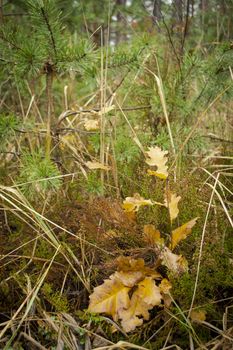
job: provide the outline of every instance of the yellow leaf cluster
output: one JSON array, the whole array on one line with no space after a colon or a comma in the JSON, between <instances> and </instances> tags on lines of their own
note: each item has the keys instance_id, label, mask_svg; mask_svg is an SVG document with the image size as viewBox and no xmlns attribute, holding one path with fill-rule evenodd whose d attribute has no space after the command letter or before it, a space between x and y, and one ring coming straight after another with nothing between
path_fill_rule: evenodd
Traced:
<instances>
[{"instance_id":1,"label":"yellow leaf cluster","mask_svg":"<svg viewBox=\"0 0 233 350\"><path fill-rule=\"evenodd\" d=\"M88 311L96 313L104 313L110 315L116 321L121 320L121 325L126 332L132 331L138 326L142 324L144 319L149 320L149 312L153 307L161 304L162 296L159 286L156 285L155 279L161 279L161 275L156 271L146 267L143 259L133 259L125 257L118 258L118 271L111 275L109 280L105 280L103 284L95 288L93 293L90 296L90 302ZM133 292L130 298L129 293L133 288Z\"/></svg>"}]
</instances>

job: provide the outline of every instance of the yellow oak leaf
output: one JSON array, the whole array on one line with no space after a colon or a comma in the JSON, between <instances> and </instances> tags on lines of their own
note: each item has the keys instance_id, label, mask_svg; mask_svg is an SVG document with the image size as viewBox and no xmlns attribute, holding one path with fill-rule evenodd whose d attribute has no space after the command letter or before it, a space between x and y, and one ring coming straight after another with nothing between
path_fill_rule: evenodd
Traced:
<instances>
[{"instance_id":1,"label":"yellow oak leaf","mask_svg":"<svg viewBox=\"0 0 233 350\"><path fill-rule=\"evenodd\" d=\"M132 197L126 197L126 198L123 202L123 206L122 204L123 209L127 212L137 212L141 206L144 206L153 205L153 203L150 199L148 200L147 200L142 197L137 193Z\"/></svg>"},{"instance_id":2,"label":"yellow oak leaf","mask_svg":"<svg viewBox=\"0 0 233 350\"><path fill-rule=\"evenodd\" d=\"M153 246L157 245L162 246L164 245L164 239L162 238L159 230L155 229L155 226L151 224L146 224L148 225L144 225L143 229L144 239L149 245Z\"/></svg>"},{"instance_id":3,"label":"yellow oak leaf","mask_svg":"<svg viewBox=\"0 0 233 350\"><path fill-rule=\"evenodd\" d=\"M171 252L171 251L169 248L165 247L162 252L161 251L160 257L162 261L162 265L166 266L174 275L178 275L187 271L188 269L188 264L186 259L181 255L177 255Z\"/></svg>"},{"instance_id":4,"label":"yellow oak leaf","mask_svg":"<svg viewBox=\"0 0 233 350\"><path fill-rule=\"evenodd\" d=\"M190 234L193 227L195 225L198 218L199 217L197 217L193 219L179 227L172 231L170 249L173 250L181 240L183 240Z\"/></svg>"},{"instance_id":5,"label":"yellow oak leaf","mask_svg":"<svg viewBox=\"0 0 233 350\"><path fill-rule=\"evenodd\" d=\"M179 211L178 206L178 202L180 201L181 197L176 195L175 193L171 193L170 191L166 191L165 194L165 198L164 202L166 207L168 208L171 222L178 216Z\"/></svg>"},{"instance_id":6,"label":"yellow oak leaf","mask_svg":"<svg viewBox=\"0 0 233 350\"><path fill-rule=\"evenodd\" d=\"M159 285L159 287L163 297L163 303L166 308L169 308L172 302L172 298L170 294L170 290L172 287L172 285L168 279L165 278L164 277Z\"/></svg>"},{"instance_id":7,"label":"yellow oak leaf","mask_svg":"<svg viewBox=\"0 0 233 350\"><path fill-rule=\"evenodd\" d=\"M138 287L132 296L129 307L127 309L120 312L119 317L122 321L121 322L123 329L127 332L133 331L136 327L141 325L143 323L143 319L148 320L149 318L149 311L155 306L161 304L162 295L160 294L160 290L151 277L147 277L137 285ZM141 318L137 317L141 315Z\"/></svg>"},{"instance_id":8,"label":"yellow oak leaf","mask_svg":"<svg viewBox=\"0 0 233 350\"><path fill-rule=\"evenodd\" d=\"M155 166L157 167L156 171L150 170L148 170L148 174L151 175L153 175L159 177L163 179L166 179L168 175L168 170L167 172L168 166L165 164L167 163L167 159L166 155L168 154L168 151L162 151L159 147L155 146L156 147L149 147L149 151L146 152L147 157L146 159L146 163L151 166Z\"/></svg>"},{"instance_id":9,"label":"yellow oak leaf","mask_svg":"<svg viewBox=\"0 0 233 350\"><path fill-rule=\"evenodd\" d=\"M105 170L110 170L110 167L98 162L93 161L89 161L85 163L87 164L86 165L89 169L94 170L98 169Z\"/></svg>"},{"instance_id":10,"label":"yellow oak leaf","mask_svg":"<svg viewBox=\"0 0 233 350\"><path fill-rule=\"evenodd\" d=\"M89 119L91 120L86 120L84 124L84 126L87 131L91 131L98 130L100 128L99 121L100 120L93 119Z\"/></svg>"},{"instance_id":11,"label":"yellow oak leaf","mask_svg":"<svg viewBox=\"0 0 233 350\"><path fill-rule=\"evenodd\" d=\"M160 305L161 303L162 295L161 297L160 289L155 283L152 277L146 277L145 279L138 284L138 295L142 298L144 302L152 307L156 305Z\"/></svg>"},{"instance_id":12,"label":"yellow oak leaf","mask_svg":"<svg viewBox=\"0 0 233 350\"><path fill-rule=\"evenodd\" d=\"M118 280L113 278L109 280L105 280L103 284L95 288L93 292L90 296L90 303L88 309L89 312L98 313L104 313L112 316L112 318L116 321L118 320L120 311L128 308L130 304L130 301L128 293L130 289L123 284Z\"/></svg>"},{"instance_id":13,"label":"yellow oak leaf","mask_svg":"<svg viewBox=\"0 0 233 350\"><path fill-rule=\"evenodd\" d=\"M164 277L159 285L160 291L165 294L168 294L170 290L172 287L172 285L168 279L165 278Z\"/></svg>"},{"instance_id":14,"label":"yellow oak leaf","mask_svg":"<svg viewBox=\"0 0 233 350\"><path fill-rule=\"evenodd\" d=\"M201 322L205 321L206 317L206 311L204 310L192 310L190 316L190 317L192 321L201 323Z\"/></svg>"}]
</instances>

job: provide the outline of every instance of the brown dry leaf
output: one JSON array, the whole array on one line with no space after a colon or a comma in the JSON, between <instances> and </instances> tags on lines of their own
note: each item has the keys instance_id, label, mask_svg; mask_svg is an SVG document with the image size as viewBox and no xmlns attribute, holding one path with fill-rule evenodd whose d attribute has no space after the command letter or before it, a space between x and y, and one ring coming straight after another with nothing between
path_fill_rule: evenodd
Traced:
<instances>
[{"instance_id":1,"label":"brown dry leaf","mask_svg":"<svg viewBox=\"0 0 233 350\"><path fill-rule=\"evenodd\" d=\"M166 191L165 194L165 198L164 202L166 207L168 208L171 222L178 216L179 211L178 206L178 202L180 201L181 197L176 195L175 193L172 193L168 191Z\"/></svg>"},{"instance_id":2,"label":"brown dry leaf","mask_svg":"<svg viewBox=\"0 0 233 350\"><path fill-rule=\"evenodd\" d=\"M167 159L166 155L168 154L168 151L162 151L159 147L155 146L156 147L149 147L149 151L146 152L147 156L148 156L146 159L146 163L151 166L156 166L157 168L157 170L156 171L150 170L148 170L148 174L151 175L153 175L159 177L163 179L166 179L168 175L168 170L167 172L168 166L165 164L167 163Z\"/></svg>"},{"instance_id":3,"label":"brown dry leaf","mask_svg":"<svg viewBox=\"0 0 233 350\"><path fill-rule=\"evenodd\" d=\"M192 321L201 323L202 322L206 320L206 311L204 310L192 310L190 316Z\"/></svg>"},{"instance_id":4,"label":"brown dry leaf","mask_svg":"<svg viewBox=\"0 0 233 350\"><path fill-rule=\"evenodd\" d=\"M93 161L89 161L85 163L87 164L86 165L89 169L94 170L98 169L105 170L110 170L110 167L98 162Z\"/></svg>"},{"instance_id":5,"label":"brown dry leaf","mask_svg":"<svg viewBox=\"0 0 233 350\"><path fill-rule=\"evenodd\" d=\"M137 271L144 270L145 266L145 262L144 259L141 258L137 259L130 258L130 257L121 256L117 258L118 270L121 271L127 272L132 271Z\"/></svg>"},{"instance_id":6,"label":"brown dry leaf","mask_svg":"<svg viewBox=\"0 0 233 350\"><path fill-rule=\"evenodd\" d=\"M187 261L182 255L177 255L171 252L171 251L169 248L165 247L161 253L160 257L162 261L162 264L168 268L173 274L178 275L188 270L188 266Z\"/></svg>"},{"instance_id":7,"label":"brown dry leaf","mask_svg":"<svg viewBox=\"0 0 233 350\"><path fill-rule=\"evenodd\" d=\"M193 227L195 225L198 218L199 217L197 217L193 219L179 227L172 231L170 249L173 250L181 240L183 240L190 234Z\"/></svg>"},{"instance_id":8,"label":"brown dry leaf","mask_svg":"<svg viewBox=\"0 0 233 350\"><path fill-rule=\"evenodd\" d=\"M144 225L143 232L144 236L144 240L150 245L153 246L157 245L162 246L164 245L164 239L162 238L159 230L155 229L155 226L151 224L146 224L148 225Z\"/></svg>"},{"instance_id":9,"label":"brown dry leaf","mask_svg":"<svg viewBox=\"0 0 233 350\"><path fill-rule=\"evenodd\" d=\"M129 273L140 272L143 274L143 278L147 276L149 276L153 278L154 279L161 279L161 277L160 273L153 269L145 266L145 262L144 259L140 258L139 259L135 259L128 257L127 257L122 256L117 259L118 267L118 271L125 273Z\"/></svg>"},{"instance_id":10,"label":"brown dry leaf","mask_svg":"<svg viewBox=\"0 0 233 350\"><path fill-rule=\"evenodd\" d=\"M138 284L138 288L133 294L131 299L129 308L120 312L119 316L122 320L121 324L122 324L123 329L127 332L133 331L136 327L142 325L143 319L148 320L149 318L149 312L147 312L157 305L160 305L161 303L162 296L161 296L159 287L155 284L154 280L150 277L146 277L145 279ZM137 317L142 315L142 318Z\"/></svg>"},{"instance_id":11,"label":"brown dry leaf","mask_svg":"<svg viewBox=\"0 0 233 350\"><path fill-rule=\"evenodd\" d=\"M119 313L124 309L128 308L130 304L130 301L128 293L130 288L126 287L118 280L113 278L109 280L105 280L103 284L95 288L93 292L90 296L90 303L88 309L89 312L98 313L104 313L112 316L115 321L117 321L119 317Z\"/></svg>"},{"instance_id":12,"label":"brown dry leaf","mask_svg":"<svg viewBox=\"0 0 233 350\"><path fill-rule=\"evenodd\" d=\"M147 200L142 197L137 193L132 197L126 197L126 198L123 202L123 206L122 204L123 209L127 212L137 212L141 206L144 206L153 205L153 203L150 199L148 200Z\"/></svg>"},{"instance_id":13,"label":"brown dry leaf","mask_svg":"<svg viewBox=\"0 0 233 350\"><path fill-rule=\"evenodd\" d=\"M127 287L129 287L131 288L140 281L144 279L145 277L145 275L143 271L128 271L130 272L116 271L113 276L118 280Z\"/></svg>"},{"instance_id":14,"label":"brown dry leaf","mask_svg":"<svg viewBox=\"0 0 233 350\"><path fill-rule=\"evenodd\" d=\"M100 120L93 119L89 119L91 120L86 120L84 124L85 129L88 131L94 131L99 129L100 128L99 121Z\"/></svg>"}]
</instances>

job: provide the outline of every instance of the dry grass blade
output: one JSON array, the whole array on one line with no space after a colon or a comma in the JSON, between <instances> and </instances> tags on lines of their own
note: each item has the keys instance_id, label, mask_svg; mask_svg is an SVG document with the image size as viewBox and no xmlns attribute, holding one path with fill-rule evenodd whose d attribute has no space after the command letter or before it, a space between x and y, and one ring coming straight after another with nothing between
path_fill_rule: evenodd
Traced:
<instances>
[{"instance_id":1,"label":"dry grass blade","mask_svg":"<svg viewBox=\"0 0 233 350\"><path fill-rule=\"evenodd\" d=\"M43 346L37 341L29 335L27 333L23 332L21 332L19 336L19 338L22 336L31 343L37 348L41 350L48 350Z\"/></svg>"},{"instance_id":2,"label":"dry grass blade","mask_svg":"<svg viewBox=\"0 0 233 350\"><path fill-rule=\"evenodd\" d=\"M163 88L161 77L158 77L156 74L146 67L144 67L145 69L146 70L153 75L156 81L161 102L167 126L171 144L174 156L176 153L175 146L173 137L172 133L169 119L167 111L166 102L164 93Z\"/></svg>"},{"instance_id":3,"label":"dry grass blade","mask_svg":"<svg viewBox=\"0 0 233 350\"><path fill-rule=\"evenodd\" d=\"M144 350L148 350L148 348L143 347L135 345L135 344L123 341L119 341L119 342L110 346L105 346L92 349L95 350L106 350L123 349L133 349Z\"/></svg>"},{"instance_id":4,"label":"dry grass blade","mask_svg":"<svg viewBox=\"0 0 233 350\"><path fill-rule=\"evenodd\" d=\"M27 304L26 309L20 321L17 325L16 329L10 339L7 343L4 349L8 349L18 332L22 324L26 318L30 311L34 302L43 283L52 265L54 260L60 249L60 246L59 246L51 260L48 267L40 278L35 286L30 292L27 296L23 303L20 306L11 319L2 330L0 333L0 339L3 337L7 330L11 327L12 323L16 318L19 314L25 305Z\"/></svg>"},{"instance_id":5,"label":"dry grass blade","mask_svg":"<svg viewBox=\"0 0 233 350\"><path fill-rule=\"evenodd\" d=\"M196 277L194 289L191 303L188 315L188 317L190 317L193 307L196 295L197 288L199 277L200 269L201 265L201 261L203 248L205 236L205 233L207 225L209 214L211 209L211 205L213 200L215 190L218 182L219 174L218 174L215 181L209 202L209 203L206 215L202 232L201 241L199 252Z\"/></svg>"}]
</instances>

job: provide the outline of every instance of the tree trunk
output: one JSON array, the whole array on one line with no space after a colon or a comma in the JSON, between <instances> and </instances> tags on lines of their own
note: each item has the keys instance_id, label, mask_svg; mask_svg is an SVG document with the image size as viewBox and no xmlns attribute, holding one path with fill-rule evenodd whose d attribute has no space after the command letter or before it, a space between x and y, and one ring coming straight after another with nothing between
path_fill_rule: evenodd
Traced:
<instances>
[{"instance_id":1,"label":"tree trunk","mask_svg":"<svg viewBox=\"0 0 233 350\"><path fill-rule=\"evenodd\" d=\"M117 16L116 14L117 19L117 23L116 38L116 45L121 42L124 41L125 41L126 37L124 31L124 17L121 12L121 10L125 5L126 7L126 0L116 0L116 6L120 8L117 11Z\"/></svg>"},{"instance_id":2,"label":"tree trunk","mask_svg":"<svg viewBox=\"0 0 233 350\"><path fill-rule=\"evenodd\" d=\"M156 21L157 21L161 20L162 16L161 9L161 0L155 0L154 2L153 11L153 15Z\"/></svg>"},{"instance_id":3,"label":"tree trunk","mask_svg":"<svg viewBox=\"0 0 233 350\"><path fill-rule=\"evenodd\" d=\"M0 0L0 25L3 24L3 0Z\"/></svg>"},{"instance_id":4,"label":"tree trunk","mask_svg":"<svg viewBox=\"0 0 233 350\"><path fill-rule=\"evenodd\" d=\"M173 0L174 16L176 20L176 22L178 25L182 25L183 21L183 1L181 0Z\"/></svg>"}]
</instances>

